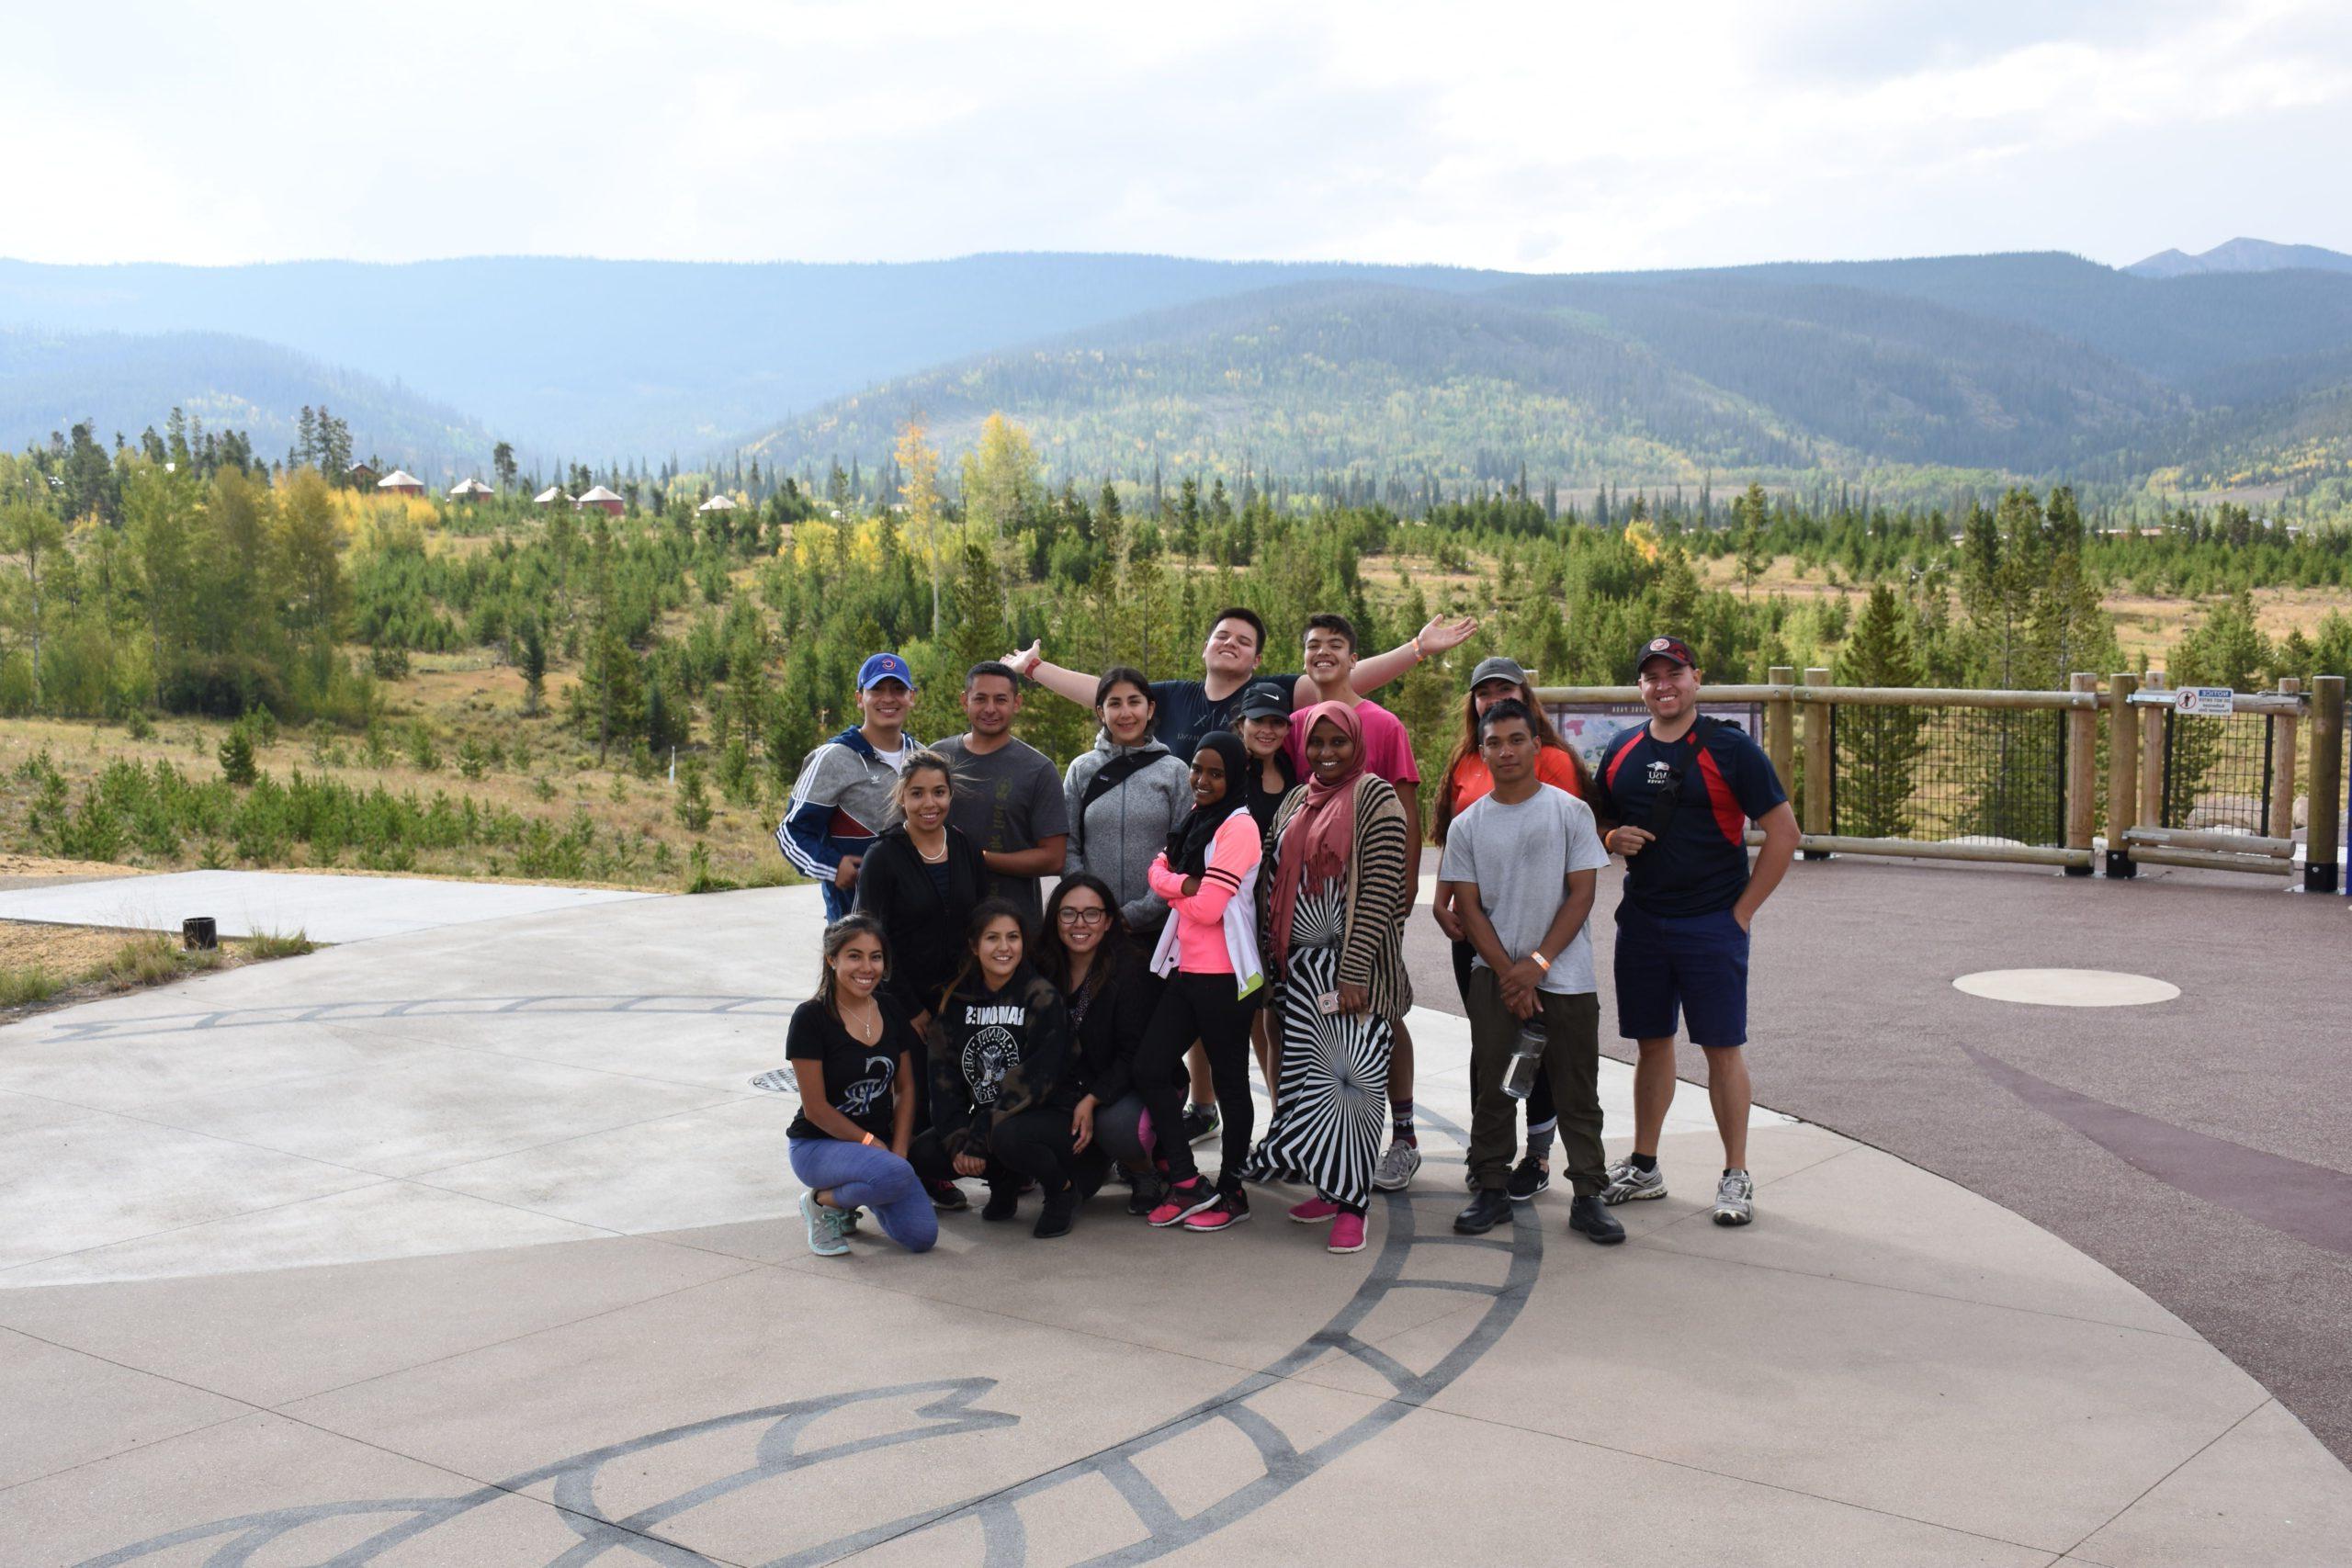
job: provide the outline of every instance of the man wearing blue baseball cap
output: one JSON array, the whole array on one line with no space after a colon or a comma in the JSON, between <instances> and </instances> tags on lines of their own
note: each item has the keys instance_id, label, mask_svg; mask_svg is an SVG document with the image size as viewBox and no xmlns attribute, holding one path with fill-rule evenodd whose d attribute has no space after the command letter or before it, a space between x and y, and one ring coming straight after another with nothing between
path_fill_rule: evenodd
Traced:
<instances>
[{"instance_id":1,"label":"man wearing blue baseball cap","mask_svg":"<svg viewBox=\"0 0 2352 1568\"><path fill-rule=\"evenodd\" d=\"M857 700L863 721L813 749L802 764L775 837L779 848L795 869L821 883L828 922L847 914L853 906L858 869L866 848L897 817L891 795L907 755L922 747L903 732L915 695L908 661L895 652L877 652L865 660L858 673Z\"/></svg>"}]
</instances>

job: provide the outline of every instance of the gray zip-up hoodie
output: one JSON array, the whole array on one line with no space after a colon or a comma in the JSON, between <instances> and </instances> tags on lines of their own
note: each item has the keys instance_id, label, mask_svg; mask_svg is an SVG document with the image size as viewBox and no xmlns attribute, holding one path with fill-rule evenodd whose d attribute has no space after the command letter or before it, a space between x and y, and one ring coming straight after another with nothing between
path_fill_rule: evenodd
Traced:
<instances>
[{"instance_id":1,"label":"gray zip-up hoodie","mask_svg":"<svg viewBox=\"0 0 2352 1568\"><path fill-rule=\"evenodd\" d=\"M1110 885L1131 930L1155 932L1169 914L1168 904L1148 887L1147 873L1154 858L1165 850L1169 834L1193 806L1188 767L1156 739L1132 748L1113 743L1106 731L1100 731L1093 750L1074 759L1066 773L1065 788L1070 830L1064 874L1090 872ZM1080 803L1097 773L1114 759L1132 753L1150 759L1143 767L1098 797L1081 812Z\"/></svg>"}]
</instances>

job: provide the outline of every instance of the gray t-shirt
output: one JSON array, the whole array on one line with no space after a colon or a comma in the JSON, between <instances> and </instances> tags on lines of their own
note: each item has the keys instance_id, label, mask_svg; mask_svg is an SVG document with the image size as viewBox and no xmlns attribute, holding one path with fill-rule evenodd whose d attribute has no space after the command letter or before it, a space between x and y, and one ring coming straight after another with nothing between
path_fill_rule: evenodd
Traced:
<instances>
[{"instance_id":1,"label":"gray t-shirt","mask_svg":"<svg viewBox=\"0 0 2352 1568\"><path fill-rule=\"evenodd\" d=\"M1555 787L1541 786L1528 800L1507 806L1489 794L1470 805L1450 826L1439 875L1441 881L1476 885L1479 903L1506 952L1517 959L1539 945L1566 897L1566 875L1575 871L1596 871L1609 863L1590 809L1583 801ZM1589 922L1554 960L1538 988L1558 994L1592 993L1597 987Z\"/></svg>"},{"instance_id":2,"label":"gray t-shirt","mask_svg":"<svg viewBox=\"0 0 2352 1568\"><path fill-rule=\"evenodd\" d=\"M1002 852L1035 849L1042 839L1068 834L1067 806L1059 773L1041 751L1013 738L992 752L975 754L967 750L964 736L941 741L936 748L955 769L955 794L949 821L983 851ZM1041 878L1010 876L994 874L995 892L1023 905L1034 921L1043 914Z\"/></svg>"}]
</instances>

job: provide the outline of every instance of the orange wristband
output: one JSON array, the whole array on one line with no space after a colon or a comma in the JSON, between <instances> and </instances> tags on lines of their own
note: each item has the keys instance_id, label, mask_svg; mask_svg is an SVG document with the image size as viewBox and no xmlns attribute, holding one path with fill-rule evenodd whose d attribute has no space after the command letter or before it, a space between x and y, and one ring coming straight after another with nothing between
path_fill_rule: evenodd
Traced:
<instances>
[{"instance_id":1,"label":"orange wristband","mask_svg":"<svg viewBox=\"0 0 2352 1568\"><path fill-rule=\"evenodd\" d=\"M877 1146L877 1141L872 1133L865 1133L861 1140L864 1146Z\"/></svg>"}]
</instances>

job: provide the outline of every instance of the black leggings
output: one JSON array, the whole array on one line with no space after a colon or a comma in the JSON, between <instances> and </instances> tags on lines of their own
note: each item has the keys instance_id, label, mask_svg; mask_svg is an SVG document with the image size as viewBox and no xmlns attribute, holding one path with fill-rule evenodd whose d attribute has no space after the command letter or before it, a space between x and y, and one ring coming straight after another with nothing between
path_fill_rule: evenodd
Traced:
<instances>
[{"instance_id":1,"label":"black leggings","mask_svg":"<svg viewBox=\"0 0 2352 1568\"><path fill-rule=\"evenodd\" d=\"M1535 1080L1524 1106L1527 1123L1532 1129L1557 1121L1547 1070L1540 1066ZM1455 941L1452 942L1453 964L1458 989L1466 1013L1475 950L1468 942Z\"/></svg>"},{"instance_id":2,"label":"black leggings","mask_svg":"<svg viewBox=\"0 0 2352 1568\"><path fill-rule=\"evenodd\" d=\"M1072 1154L1073 1136L1069 1111L1042 1106L998 1121L987 1138L985 1181L992 1188L1017 1184L1024 1178L1035 1180L1046 1192L1056 1191L1067 1183L1077 1179L1087 1191L1100 1186L1102 1157L1092 1145L1083 1154ZM908 1157L924 1181L931 1184L956 1179L952 1159L935 1132L925 1132L913 1139Z\"/></svg>"},{"instance_id":3,"label":"black leggings","mask_svg":"<svg viewBox=\"0 0 2352 1568\"><path fill-rule=\"evenodd\" d=\"M1181 1068L1182 1059L1196 1039L1204 1046L1222 1123L1220 1185L1237 1186L1254 1133L1254 1107L1249 1082L1250 1023L1259 998L1238 998L1234 975L1179 973L1166 985L1137 1051L1134 1079L1153 1121L1158 1155L1168 1162L1171 1182L1184 1182L1199 1173L1182 1127L1187 1081Z\"/></svg>"}]
</instances>

